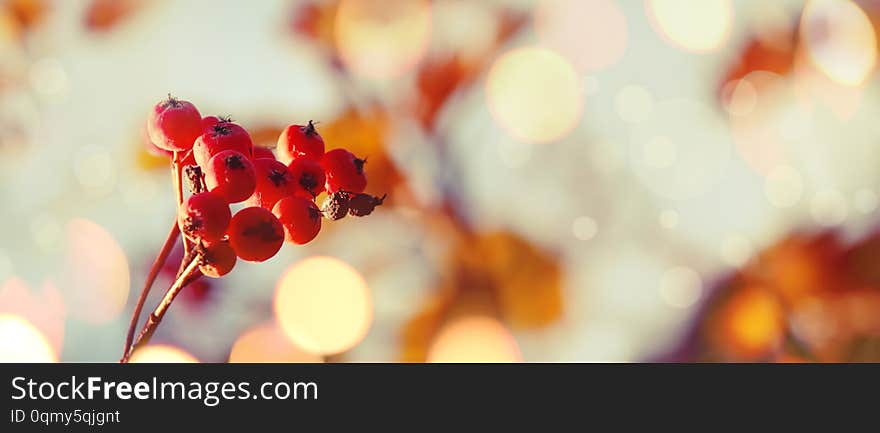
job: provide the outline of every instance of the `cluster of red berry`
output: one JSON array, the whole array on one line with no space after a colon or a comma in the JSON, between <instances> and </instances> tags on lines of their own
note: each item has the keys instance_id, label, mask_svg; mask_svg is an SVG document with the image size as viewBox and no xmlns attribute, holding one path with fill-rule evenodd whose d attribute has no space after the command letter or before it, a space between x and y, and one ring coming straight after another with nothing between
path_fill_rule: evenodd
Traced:
<instances>
[{"instance_id":1,"label":"cluster of red berry","mask_svg":"<svg viewBox=\"0 0 880 433\"><path fill-rule=\"evenodd\" d=\"M203 117L193 104L170 96L156 105L148 118L147 131L150 139L155 146L178 156L177 165L190 166L187 171L192 193L178 208L178 223L181 231L199 253L199 269L203 275L217 278L229 273L238 259L259 263L273 257L280 249L284 241L299 244L308 243L318 235L324 217L335 220L350 214L354 216L366 216L385 199L363 193L367 183L364 161L343 148L325 152L324 141L311 121L306 125L289 125L280 135L276 149L278 159L269 148L255 147L248 132L229 118L211 116ZM315 203L315 198L324 191L329 195L320 209ZM230 204L242 202L245 207L232 215Z\"/></svg>"}]
</instances>

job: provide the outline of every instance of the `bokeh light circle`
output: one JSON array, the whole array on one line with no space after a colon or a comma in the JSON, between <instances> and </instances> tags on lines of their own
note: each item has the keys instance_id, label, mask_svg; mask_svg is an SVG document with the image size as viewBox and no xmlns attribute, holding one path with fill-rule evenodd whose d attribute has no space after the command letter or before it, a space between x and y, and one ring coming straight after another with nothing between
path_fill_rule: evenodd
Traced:
<instances>
[{"instance_id":1,"label":"bokeh light circle","mask_svg":"<svg viewBox=\"0 0 880 433\"><path fill-rule=\"evenodd\" d=\"M848 215L848 204L844 195L835 189L826 188L817 192L810 201L810 212L816 222L821 225L832 226L842 224L846 219Z\"/></svg>"},{"instance_id":2,"label":"bokeh light circle","mask_svg":"<svg viewBox=\"0 0 880 433\"><path fill-rule=\"evenodd\" d=\"M720 251L721 259L726 265L734 267L740 267L745 265L748 261L753 253L753 248L752 243L748 238L738 235L730 235L722 241Z\"/></svg>"},{"instance_id":3,"label":"bokeh light circle","mask_svg":"<svg viewBox=\"0 0 880 433\"><path fill-rule=\"evenodd\" d=\"M545 143L557 140L567 135L578 125L583 109L582 82L571 64L558 54L548 49L532 47L525 47L509 51L496 60L489 72L486 85L487 99L490 112L497 123L514 138L529 143Z\"/></svg>"},{"instance_id":4,"label":"bokeh light circle","mask_svg":"<svg viewBox=\"0 0 880 433\"><path fill-rule=\"evenodd\" d=\"M598 234L598 225L594 218L586 216L580 216L575 219L572 224L572 231L575 237L576 238L583 241L587 241L592 239Z\"/></svg>"},{"instance_id":5,"label":"bokeh light circle","mask_svg":"<svg viewBox=\"0 0 880 433\"><path fill-rule=\"evenodd\" d=\"M870 189L865 188L856 192L853 200L855 209L863 214L870 214L876 210L880 204L880 197L878 197L877 193Z\"/></svg>"},{"instance_id":6,"label":"bokeh light circle","mask_svg":"<svg viewBox=\"0 0 880 433\"><path fill-rule=\"evenodd\" d=\"M793 206L799 202L802 196L804 189L804 183L803 178L799 171L789 166L779 166L771 171L766 178L764 188L765 194L769 202L774 206L780 208L787 208Z\"/></svg>"},{"instance_id":7,"label":"bokeh light circle","mask_svg":"<svg viewBox=\"0 0 880 433\"><path fill-rule=\"evenodd\" d=\"M42 333L28 321L18 316L9 314L0 314L0 362L25 363L35 362L40 363L59 361L50 343Z\"/></svg>"},{"instance_id":8,"label":"bokeh light circle","mask_svg":"<svg viewBox=\"0 0 880 433\"><path fill-rule=\"evenodd\" d=\"M630 147L630 159L634 170L642 184L660 196L674 200L684 200L701 196L721 180L730 162L733 145L727 126L719 119L716 112L696 101L684 99L677 99L659 102L652 117L637 124L632 131Z\"/></svg>"},{"instance_id":9,"label":"bokeh light circle","mask_svg":"<svg viewBox=\"0 0 880 433\"><path fill-rule=\"evenodd\" d=\"M424 55L430 42L431 28L431 4L426 0L342 0L339 5L335 21L335 36L339 55L345 65L355 74L372 79L394 79L413 68Z\"/></svg>"},{"instance_id":10,"label":"bokeh light circle","mask_svg":"<svg viewBox=\"0 0 880 433\"><path fill-rule=\"evenodd\" d=\"M654 113L654 96L646 89L638 86L630 85L620 90L615 96L614 107L617 114L625 121L631 123L639 123L651 118Z\"/></svg>"},{"instance_id":11,"label":"bokeh light circle","mask_svg":"<svg viewBox=\"0 0 880 433\"><path fill-rule=\"evenodd\" d=\"M775 350L784 338L784 317L782 309L774 296L763 287L748 286L739 289L724 302L714 314L708 330L716 345L736 359L750 360L757 359Z\"/></svg>"},{"instance_id":12,"label":"bokeh light circle","mask_svg":"<svg viewBox=\"0 0 880 433\"><path fill-rule=\"evenodd\" d=\"M485 362L498 363L519 362L522 358L516 341L507 328L496 319L486 316L464 316L453 319L441 328L431 344L427 358L428 362L441 363L472 362Z\"/></svg>"},{"instance_id":13,"label":"bokeh light circle","mask_svg":"<svg viewBox=\"0 0 880 433\"><path fill-rule=\"evenodd\" d=\"M294 344L311 353L325 355L337 354L350 349L365 337L372 323L373 313L371 294L365 281L358 271L343 261L332 257L318 256L296 263L283 274L278 283L274 301L274 312L281 329Z\"/></svg>"},{"instance_id":14,"label":"bokeh light circle","mask_svg":"<svg viewBox=\"0 0 880 433\"><path fill-rule=\"evenodd\" d=\"M653 26L658 33L673 45L687 51L699 53L714 51L726 43L729 39L733 23L733 8L730 0L646 0L644 5Z\"/></svg>"},{"instance_id":15,"label":"bokeh light circle","mask_svg":"<svg viewBox=\"0 0 880 433\"><path fill-rule=\"evenodd\" d=\"M658 288L661 298L669 305L676 308L688 308L695 304L700 298L702 293L702 281L698 273L687 267L675 267L666 271L661 278L660 283Z\"/></svg>"},{"instance_id":16,"label":"bokeh light circle","mask_svg":"<svg viewBox=\"0 0 880 433\"><path fill-rule=\"evenodd\" d=\"M324 361L321 356L308 353L299 348L292 345L278 325L273 322L258 325L246 331L237 339L232 348L229 357L229 363L296 363L300 362L315 363Z\"/></svg>"},{"instance_id":17,"label":"bokeh light circle","mask_svg":"<svg viewBox=\"0 0 880 433\"><path fill-rule=\"evenodd\" d=\"M877 59L877 44L875 31L869 18L859 6L848 0L810 0L803 11L800 29L801 37L810 61L821 71L832 80L840 84L853 86L861 84L874 69Z\"/></svg>"},{"instance_id":18,"label":"bokeh light circle","mask_svg":"<svg viewBox=\"0 0 880 433\"><path fill-rule=\"evenodd\" d=\"M556 51L569 60L578 71L583 73L601 70L617 63L624 55L628 41L626 17L614 1L610 0L541 0L536 7L534 15L535 29L541 44Z\"/></svg>"},{"instance_id":19,"label":"bokeh light circle","mask_svg":"<svg viewBox=\"0 0 880 433\"><path fill-rule=\"evenodd\" d=\"M93 324L105 323L116 318L126 305L130 288L130 274L128 262L125 253L115 239L102 227L89 220L75 219L68 223L66 228L67 240L65 274L58 282L70 315Z\"/></svg>"},{"instance_id":20,"label":"bokeh light circle","mask_svg":"<svg viewBox=\"0 0 880 433\"><path fill-rule=\"evenodd\" d=\"M159 344L155 345L149 345L139 349L133 353L129 361L131 363L199 363L198 359L184 350L168 345Z\"/></svg>"}]
</instances>

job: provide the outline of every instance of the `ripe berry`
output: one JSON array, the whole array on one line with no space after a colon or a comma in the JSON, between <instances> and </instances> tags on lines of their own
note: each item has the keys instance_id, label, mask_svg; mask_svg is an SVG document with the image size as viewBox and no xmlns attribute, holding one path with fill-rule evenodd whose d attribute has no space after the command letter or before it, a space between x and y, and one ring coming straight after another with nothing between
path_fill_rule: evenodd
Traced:
<instances>
[{"instance_id":1,"label":"ripe berry","mask_svg":"<svg viewBox=\"0 0 880 433\"><path fill-rule=\"evenodd\" d=\"M230 223L228 231L229 241L237 256L243 260L255 262L262 262L274 256L280 249L284 240L284 230L281 223L269 210L259 207L247 207L235 214Z\"/></svg>"},{"instance_id":2,"label":"ripe berry","mask_svg":"<svg viewBox=\"0 0 880 433\"><path fill-rule=\"evenodd\" d=\"M155 105L148 118L147 127L149 138L156 146L169 151L183 151L192 148L194 141L201 133L201 115L195 106L190 102L177 99L169 95L169 97Z\"/></svg>"},{"instance_id":3,"label":"ripe berry","mask_svg":"<svg viewBox=\"0 0 880 433\"><path fill-rule=\"evenodd\" d=\"M215 125L223 123L233 123L231 117L227 116L218 116L210 115L202 118L201 125L203 129L203 133L212 131Z\"/></svg>"},{"instance_id":4,"label":"ripe berry","mask_svg":"<svg viewBox=\"0 0 880 433\"><path fill-rule=\"evenodd\" d=\"M366 160L359 159L350 152L344 149L335 149L326 153L322 158L320 164L324 170L326 178L326 183L325 188L328 193L332 193L340 190L355 193L363 192L366 187L367 181L366 175L364 171L364 165Z\"/></svg>"},{"instance_id":5,"label":"ripe berry","mask_svg":"<svg viewBox=\"0 0 880 433\"><path fill-rule=\"evenodd\" d=\"M190 196L181 206L178 213L178 220L181 230L190 237L210 242L218 240L223 237L230 222L231 213L227 203L220 195L209 192L203 192Z\"/></svg>"},{"instance_id":6,"label":"ripe berry","mask_svg":"<svg viewBox=\"0 0 880 433\"><path fill-rule=\"evenodd\" d=\"M278 201L271 212L278 218L284 228L285 236L285 241L297 244L303 244L307 243L316 237L321 227L321 213L317 206L314 202L305 198L295 196L291 197L286 197Z\"/></svg>"},{"instance_id":7,"label":"ripe berry","mask_svg":"<svg viewBox=\"0 0 880 433\"><path fill-rule=\"evenodd\" d=\"M233 150L226 150L218 153L212 157L204 167L205 183L208 190L221 196L229 203L237 203L245 200L253 194L256 186L256 175L254 165L244 154Z\"/></svg>"},{"instance_id":8,"label":"ripe berry","mask_svg":"<svg viewBox=\"0 0 880 433\"><path fill-rule=\"evenodd\" d=\"M318 162L313 160L301 158L292 161L288 167L291 174L295 181L301 188L309 193L314 197L321 193L324 189L325 182L326 178L323 170Z\"/></svg>"},{"instance_id":9,"label":"ripe berry","mask_svg":"<svg viewBox=\"0 0 880 433\"><path fill-rule=\"evenodd\" d=\"M338 191L329 195L323 202L321 209L325 217L335 221L344 218L347 214L349 210L350 194L344 191Z\"/></svg>"},{"instance_id":10,"label":"ripe berry","mask_svg":"<svg viewBox=\"0 0 880 433\"><path fill-rule=\"evenodd\" d=\"M304 158L318 161L324 153L325 146L323 139L317 131L312 121L309 121L308 125L289 125L280 135L277 144L278 159L288 164L295 159Z\"/></svg>"},{"instance_id":11,"label":"ripe berry","mask_svg":"<svg viewBox=\"0 0 880 433\"><path fill-rule=\"evenodd\" d=\"M280 198L294 195L300 188L296 181L291 174L287 166L277 160L271 159L255 159L254 163L256 175L256 187L252 196L247 200L247 204L251 206L259 206L267 209L271 209Z\"/></svg>"},{"instance_id":12,"label":"ripe berry","mask_svg":"<svg viewBox=\"0 0 880 433\"><path fill-rule=\"evenodd\" d=\"M202 253L199 264L199 268L202 274L208 277L215 278L219 278L229 273L235 266L237 259L236 254L228 241L217 241L219 242L205 243L202 247Z\"/></svg>"},{"instance_id":13,"label":"ripe berry","mask_svg":"<svg viewBox=\"0 0 880 433\"><path fill-rule=\"evenodd\" d=\"M265 147L259 146L254 146L253 151L253 159L262 159L260 158L276 159L275 155L271 149Z\"/></svg>"},{"instance_id":14,"label":"ripe berry","mask_svg":"<svg viewBox=\"0 0 880 433\"><path fill-rule=\"evenodd\" d=\"M218 116L210 115L202 118L201 123L203 133L208 132L212 129L215 124L216 124L222 121Z\"/></svg>"},{"instance_id":15,"label":"ripe berry","mask_svg":"<svg viewBox=\"0 0 880 433\"><path fill-rule=\"evenodd\" d=\"M383 203L386 197L384 194L382 197L376 197L368 194L360 193L351 196L349 203L349 214L358 217L366 216L372 213L375 208Z\"/></svg>"},{"instance_id":16,"label":"ripe berry","mask_svg":"<svg viewBox=\"0 0 880 433\"><path fill-rule=\"evenodd\" d=\"M245 129L235 123L227 122L218 122L210 130L198 136L193 146L193 155L197 164L203 167L216 154L225 150L235 150L251 158L253 144L250 136Z\"/></svg>"}]
</instances>

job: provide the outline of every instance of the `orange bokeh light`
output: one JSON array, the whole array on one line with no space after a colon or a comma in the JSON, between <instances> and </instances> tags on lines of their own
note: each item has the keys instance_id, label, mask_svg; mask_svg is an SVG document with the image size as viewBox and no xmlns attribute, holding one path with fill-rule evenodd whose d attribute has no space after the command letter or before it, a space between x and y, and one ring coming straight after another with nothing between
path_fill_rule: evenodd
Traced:
<instances>
[{"instance_id":1,"label":"orange bokeh light","mask_svg":"<svg viewBox=\"0 0 880 433\"><path fill-rule=\"evenodd\" d=\"M431 30L431 4L425 0L342 0L337 11L335 23L335 38L340 58L352 72L365 78L378 79L390 79L398 77L412 68L424 55L430 42Z\"/></svg>"},{"instance_id":2,"label":"orange bokeh light","mask_svg":"<svg viewBox=\"0 0 880 433\"><path fill-rule=\"evenodd\" d=\"M785 336L784 312L774 295L762 287L748 286L736 290L717 311L710 328L712 338L716 340L716 347L722 348L733 360L758 360L770 354L779 347Z\"/></svg>"},{"instance_id":3,"label":"orange bokeh light","mask_svg":"<svg viewBox=\"0 0 880 433\"><path fill-rule=\"evenodd\" d=\"M17 316L29 322L41 332L51 344L54 353L61 353L63 342L66 311L61 295L57 288L50 282L45 282L41 291L32 290L22 279L12 277L0 286L0 313L5 313Z\"/></svg>"},{"instance_id":4,"label":"orange bokeh light","mask_svg":"<svg viewBox=\"0 0 880 433\"><path fill-rule=\"evenodd\" d=\"M287 270L278 282L274 303L274 312L282 330L295 345L311 353L325 355L337 354L348 350L360 342L367 335L373 319L372 299L369 288L360 273L345 262L332 257L318 256L297 263Z\"/></svg>"},{"instance_id":5,"label":"orange bokeh light","mask_svg":"<svg viewBox=\"0 0 880 433\"><path fill-rule=\"evenodd\" d=\"M28 321L18 316L9 314L0 314L0 362L58 362L57 357L49 342L41 332Z\"/></svg>"},{"instance_id":6,"label":"orange bokeh light","mask_svg":"<svg viewBox=\"0 0 880 433\"><path fill-rule=\"evenodd\" d=\"M105 323L116 318L126 305L130 287L130 275L128 262L125 254L115 239L102 227L89 220L81 219L74 219L67 224L67 245L65 271L64 277L58 282L70 314L78 319L97 324Z\"/></svg>"},{"instance_id":7,"label":"orange bokeh light","mask_svg":"<svg viewBox=\"0 0 880 433\"><path fill-rule=\"evenodd\" d=\"M273 322L256 325L242 334L233 345L229 357L229 363L294 363L298 362L313 363L318 363L323 361L322 357L307 352L291 344L277 324Z\"/></svg>"},{"instance_id":8,"label":"orange bokeh light","mask_svg":"<svg viewBox=\"0 0 880 433\"><path fill-rule=\"evenodd\" d=\"M496 319L487 316L475 315L455 318L442 327L429 348L427 358L428 362L442 363L447 362L490 362L497 363L518 362L522 359L518 345L508 329Z\"/></svg>"},{"instance_id":9,"label":"orange bokeh light","mask_svg":"<svg viewBox=\"0 0 880 433\"><path fill-rule=\"evenodd\" d=\"M495 61L487 77L486 92L489 109L496 122L515 139L528 143L548 143L562 138L567 135L579 124L583 108L582 82L572 65L564 58L552 50L534 47L524 47L507 52Z\"/></svg>"},{"instance_id":10,"label":"orange bokeh light","mask_svg":"<svg viewBox=\"0 0 880 433\"><path fill-rule=\"evenodd\" d=\"M877 59L877 45L875 31L869 18L859 6L848 0L810 0L803 11L800 29L801 39L811 62L833 81L840 84L854 86L860 85L874 69Z\"/></svg>"},{"instance_id":11,"label":"orange bokeh light","mask_svg":"<svg viewBox=\"0 0 880 433\"><path fill-rule=\"evenodd\" d=\"M144 347L134 352L130 359L130 363L198 363L199 361L192 355L183 350L173 346L160 344L158 345L152 345Z\"/></svg>"},{"instance_id":12,"label":"orange bokeh light","mask_svg":"<svg viewBox=\"0 0 880 433\"><path fill-rule=\"evenodd\" d=\"M657 32L673 45L686 51L700 53L715 51L729 40L733 21L733 7L730 0L702 0L698 1L682 0L646 0L645 6L652 24Z\"/></svg>"}]
</instances>

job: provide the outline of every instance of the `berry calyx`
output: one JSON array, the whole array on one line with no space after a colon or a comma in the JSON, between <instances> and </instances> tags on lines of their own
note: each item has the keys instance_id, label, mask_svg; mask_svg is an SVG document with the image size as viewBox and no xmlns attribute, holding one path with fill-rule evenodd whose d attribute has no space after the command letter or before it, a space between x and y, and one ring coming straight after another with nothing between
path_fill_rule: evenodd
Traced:
<instances>
[{"instance_id":1,"label":"berry calyx","mask_svg":"<svg viewBox=\"0 0 880 433\"><path fill-rule=\"evenodd\" d=\"M207 131L198 136L193 146L193 155L196 163L201 166L205 166L211 157L224 150L235 150L251 158L253 145L251 138L247 131L239 125L229 122L220 122L215 124Z\"/></svg>"},{"instance_id":2,"label":"berry calyx","mask_svg":"<svg viewBox=\"0 0 880 433\"><path fill-rule=\"evenodd\" d=\"M202 274L208 277L215 278L219 278L229 273L234 267L238 257L228 241L218 241L211 243L204 243L201 247L201 254L199 260L199 268Z\"/></svg>"},{"instance_id":3,"label":"berry calyx","mask_svg":"<svg viewBox=\"0 0 880 433\"><path fill-rule=\"evenodd\" d=\"M147 125L147 131L151 142L161 149L172 151L184 151L192 148L194 142L201 132L201 116L197 108L190 102L177 99L169 94L168 98L155 105L148 118Z\"/></svg>"},{"instance_id":4,"label":"berry calyx","mask_svg":"<svg viewBox=\"0 0 880 433\"><path fill-rule=\"evenodd\" d=\"M230 244L237 256L243 260L254 262L262 262L274 256L280 249L285 238L284 229L280 221L267 209L260 207L248 207L240 211L233 216L227 232Z\"/></svg>"},{"instance_id":5,"label":"berry calyx","mask_svg":"<svg viewBox=\"0 0 880 433\"><path fill-rule=\"evenodd\" d=\"M178 212L178 221L181 231L189 237L210 242L222 239L230 222L231 213L227 203L222 197L211 192L202 192L191 196L183 202Z\"/></svg>"},{"instance_id":6,"label":"berry calyx","mask_svg":"<svg viewBox=\"0 0 880 433\"><path fill-rule=\"evenodd\" d=\"M243 201L252 195L256 187L256 174L254 166L250 159L240 152L232 150L225 150L213 156L204 168L205 184L208 190L221 196L229 203L235 203Z\"/></svg>"},{"instance_id":7,"label":"berry calyx","mask_svg":"<svg viewBox=\"0 0 880 433\"><path fill-rule=\"evenodd\" d=\"M278 201L272 211L281 223L284 229L285 235L285 241L297 244L304 244L309 242L315 238L321 229L321 212L315 203L308 199L297 196L286 197Z\"/></svg>"},{"instance_id":8,"label":"berry calyx","mask_svg":"<svg viewBox=\"0 0 880 433\"><path fill-rule=\"evenodd\" d=\"M335 221L343 218L348 214L350 198L350 194L344 191L338 191L329 195L324 201L321 207L321 210L325 217Z\"/></svg>"},{"instance_id":9,"label":"berry calyx","mask_svg":"<svg viewBox=\"0 0 880 433\"><path fill-rule=\"evenodd\" d=\"M354 154L344 149L334 149L324 154L321 159L320 164L324 171L326 177L325 188L328 193L340 191L345 191L353 193L359 193L363 192L367 184L367 180L364 168L366 160L357 158Z\"/></svg>"},{"instance_id":10,"label":"berry calyx","mask_svg":"<svg viewBox=\"0 0 880 433\"><path fill-rule=\"evenodd\" d=\"M299 186L313 197L324 191L326 178L323 170L320 164L314 160L301 158L293 160L288 167L291 175Z\"/></svg>"},{"instance_id":11,"label":"berry calyx","mask_svg":"<svg viewBox=\"0 0 880 433\"><path fill-rule=\"evenodd\" d=\"M307 125L288 125L280 135L277 144L278 159L288 164L293 160L301 158L316 160L320 160L325 150L325 145L323 139L316 129L313 121L309 121Z\"/></svg>"},{"instance_id":12,"label":"berry calyx","mask_svg":"<svg viewBox=\"0 0 880 433\"><path fill-rule=\"evenodd\" d=\"M247 199L247 204L251 206L257 206L265 208L269 210L282 198L289 196L295 195L300 188L298 184L291 174L287 166L279 161L272 159L267 159L257 159L253 161L256 174L256 187L251 197Z\"/></svg>"},{"instance_id":13,"label":"berry calyx","mask_svg":"<svg viewBox=\"0 0 880 433\"><path fill-rule=\"evenodd\" d=\"M386 197L386 194L381 197L377 197L367 194L360 193L350 196L348 213L353 216L360 217L366 216L372 213L375 208L383 203Z\"/></svg>"},{"instance_id":14,"label":"berry calyx","mask_svg":"<svg viewBox=\"0 0 880 433\"><path fill-rule=\"evenodd\" d=\"M210 115L202 118L201 124L203 132L211 132L218 123L232 123L232 119L228 116L218 116Z\"/></svg>"}]
</instances>

